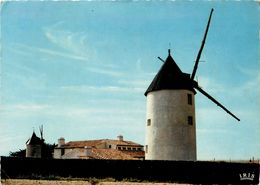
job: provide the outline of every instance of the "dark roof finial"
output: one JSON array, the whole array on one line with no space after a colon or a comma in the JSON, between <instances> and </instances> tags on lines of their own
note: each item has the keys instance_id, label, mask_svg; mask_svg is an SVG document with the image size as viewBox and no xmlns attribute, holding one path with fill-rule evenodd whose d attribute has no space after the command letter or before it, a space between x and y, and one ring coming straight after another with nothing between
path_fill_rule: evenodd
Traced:
<instances>
[{"instance_id":1,"label":"dark roof finial","mask_svg":"<svg viewBox=\"0 0 260 185\"><path fill-rule=\"evenodd\" d=\"M168 49L168 54L171 55L171 51L172 50Z\"/></svg>"}]
</instances>

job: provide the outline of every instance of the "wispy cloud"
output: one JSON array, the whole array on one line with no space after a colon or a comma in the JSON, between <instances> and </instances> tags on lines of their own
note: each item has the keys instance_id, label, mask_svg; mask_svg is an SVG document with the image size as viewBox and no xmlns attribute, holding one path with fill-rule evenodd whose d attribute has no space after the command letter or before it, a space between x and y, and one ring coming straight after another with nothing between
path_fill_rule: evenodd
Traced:
<instances>
[{"instance_id":1,"label":"wispy cloud","mask_svg":"<svg viewBox=\"0 0 260 185\"><path fill-rule=\"evenodd\" d=\"M24 53L22 54L31 53L35 53L33 54L38 55L39 53L47 55L55 56L60 57L77 60L83 61L87 61L88 59L86 57L68 53L66 52L55 51L50 49L38 47L25 45L25 44L16 43L12 43L11 47L9 49L13 51L13 52Z\"/></svg>"},{"instance_id":2,"label":"wispy cloud","mask_svg":"<svg viewBox=\"0 0 260 185\"><path fill-rule=\"evenodd\" d=\"M19 119L21 123L27 120L29 120L33 117L38 119L42 121L47 119L52 123L56 123L52 120L58 120L62 118L66 118L68 125L68 119L75 123L85 123L87 120L96 121L98 120L101 123L106 123L109 125L113 124L113 120L121 121L132 120L135 118L140 119L145 115L144 110L140 104L141 103L134 103L133 105L131 101L125 102L119 102L117 101L112 104L107 105L102 103L102 99L100 102L96 102L95 105L84 105L86 106L78 105L73 105L69 106L52 104L30 104L26 103L22 104L16 104L1 106L1 124L5 123L5 124L13 126L17 123L17 119ZM90 122L89 125L94 124ZM139 108L133 108L137 106Z\"/></svg>"},{"instance_id":3,"label":"wispy cloud","mask_svg":"<svg viewBox=\"0 0 260 185\"><path fill-rule=\"evenodd\" d=\"M226 129L211 129L213 128L209 129L204 129L200 128L202 129L197 129L198 134L217 134L215 133L222 134L228 134L229 133L230 135L230 130Z\"/></svg>"},{"instance_id":4,"label":"wispy cloud","mask_svg":"<svg viewBox=\"0 0 260 185\"><path fill-rule=\"evenodd\" d=\"M246 109L250 107L244 107L250 102L251 109L255 109L256 107L259 111L260 105L260 99L256 97L258 97L260 93L260 86L259 88L260 80L260 69L243 69L243 72L246 76L247 74L247 81L246 81L240 85L234 88L232 88L232 94L230 91L230 95L231 93L233 97L238 97L240 101L240 104L244 104L244 106L241 106L240 109Z\"/></svg>"},{"instance_id":5,"label":"wispy cloud","mask_svg":"<svg viewBox=\"0 0 260 185\"><path fill-rule=\"evenodd\" d=\"M254 77L255 75L259 73L259 69L257 68L249 68L243 67L240 65L236 65L236 67L239 71L241 73L244 75L251 76L249 77Z\"/></svg>"},{"instance_id":6,"label":"wispy cloud","mask_svg":"<svg viewBox=\"0 0 260 185\"><path fill-rule=\"evenodd\" d=\"M27 105L23 104L19 104L12 107L17 110L18 108L18 110L27 111L38 111L46 109L47 109L50 107L47 105L31 104L25 104Z\"/></svg>"},{"instance_id":7,"label":"wispy cloud","mask_svg":"<svg viewBox=\"0 0 260 185\"><path fill-rule=\"evenodd\" d=\"M88 62L84 69L88 71L108 76L114 77L118 77L123 75L123 73L122 72L117 70L118 66L111 64L107 61L102 63L98 60L97 53L96 55L97 51L94 48L95 43L90 43L89 39L87 38L89 37L87 32L75 32L67 30L63 28L64 22L60 21L62 22L57 22L56 24L48 26L43 29L45 37L46 37L48 41L52 44L58 49L65 51L64 55L68 57L70 56L71 58L84 61L88 61ZM97 42L99 41L98 39Z\"/></svg>"},{"instance_id":8,"label":"wispy cloud","mask_svg":"<svg viewBox=\"0 0 260 185\"><path fill-rule=\"evenodd\" d=\"M110 69L105 68L107 69L105 69L101 67L97 68L98 67L89 67L85 69L87 69L87 70L92 72L101 74L106 75L112 76L114 77L118 77L123 76L124 73L114 70Z\"/></svg>"},{"instance_id":9,"label":"wispy cloud","mask_svg":"<svg viewBox=\"0 0 260 185\"><path fill-rule=\"evenodd\" d=\"M259 86L260 82L260 69L255 70L254 68L253 70L247 71L248 73L251 77L251 79L250 79L240 87L242 89L240 90L247 91L254 91L257 93L255 94L260 94L260 90Z\"/></svg>"},{"instance_id":10,"label":"wispy cloud","mask_svg":"<svg viewBox=\"0 0 260 185\"><path fill-rule=\"evenodd\" d=\"M88 61L88 59L87 57L74 54L70 54L66 52L61 52L48 49L30 46L24 44L16 43L12 43L10 48L8 49L10 50L13 52L14 52L28 56L32 56L32 53L37 56L42 56L47 55L51 57L60 57L68 59L76 60L81 61ZM98 65L94 64L89 64L84 67L84 70L90 71L91 72L114 77L119 77L124 75L124 73L120 71L119 72L118 66L106 64L99 65L98 67L94 67Z\"/></svg>"},{"instance_id":11,"label":"wispy cloud","mask_svg":"<svg viewBox=\"0 0 260 185\"><path fill-rule=\"evenodd\" d=\"M238 83L232 85L232 87L222 82L221 83L215 80L210 78L204 77L199 78L199 85L206 91L210 93L216 94L220 93L225 94L231 98L236 98L240 97L244 99L245 99L251 96L256 97L254 96L260 94L260 90L259 86L260 82L260 70L258 69L242 69L241 67L241 73L246 76L247 80L242 83L238 84ZM258 100L259 99L255 100L258 101Z\"/></svg>"},{"instance_id":12,"label":"wispy cloud","mask_svg":"<svg viewBox=\"0 0 260 185\"><path fill-rule=\"evenodd\" d=\"M43 53L49 54L50 55L54 55L63 57L68 58L79 60L86 61L87 59L86 57L82 56L81 56L70 54L62 53L64 52L53 51L49 49L41 48L33 48Z\"/></svg>"},{"instance_id":13,"label":"wispy cloud","mask_svg":"<svg viewBox=\"0 0 260 185\"><path fill-rule=\"evenodd\" d=\"M1 115L2 114L9 114L10 112L15 113L28 113L32 114L36 112L41 111L47 110L51 107L49 105L43 104L37 104L28 103L24 104L16 104L2 105L0 108Z\"/></svg>"},{"instance_id":14,"label":"wispy cloud","mask_svg":"<svg viewBox=\"0 0 260 185\"><path fill-rule=\"evenodd\" d=\"M39 72L36 76L36 72L32 70L29 68L19 68L19 65L16 71L15 69L13 72L8 72L10 73L5 72L3 75L4 78L3 79L5 82L5 84L2 89L3 93L9 93L4 95L9 96L11 96L10 95L19 91L20 90L21 90L20 94L21 92L25 92L25 90L42 90L45 88L46 78L45 74L40 74ZM13 86L18 82L19 82L19 86L17 85L12 89ZM19 94L15 94L18 95L17 99L19 96Z\"/></svg>"},{"instance_id":15,"label":"wispy cloud","mask_svg":"<svg viewBox=\"0 0 260 185\"><path fill-rule=\"evenodd\" d=\"M223 84L219 83L215 80L211 78L202 76L198 79L199 86L202 86L200 87L204 89L204 90L208 92L221 93L226 91L225 86Z\"/></svg>"},{"instance_id":16,"label":"wispy cloud","mask_svg":"<svg viewBox=\"0 0 260 185\"><path fill-rule=\"evenodd\" d=\"M23 47L26 46L18 43L11 43L11 44L10 48L7 44L7 46L5 46L5 49L9 50L10 52L14 53L28 57L34 56L33 55L33 53L31 52L25 51L27 50Z\"/></svg>"},{"instance_id":17,"label":"wispy cloud","mask_svg":"<svg viewBox=\"0 0 260 185\"><path fill-rule=\"evenodd\" d=\"M125 86L131 87L135 87L142 88L143 90L148 87L149 83L150 85L150 80L136 79L132 79L130 80L119 80L118 83Z\"/></svg>"},{"instance_id":18,"label":"wispy cloud","mask_svg":"<svg viewBox=\"0 0 260 185\"><path fill-rule=\"evenodd\" d=\"M78 92L83 93L92 91L93 92L100 92L119 93L130 93L128 92L135 93L139 93L144 91L144 89L143 88L135 87L131 88L129 87L111 86L93 86L82 85L78 86L63 86L60 88L67 91Z\"/></svg>"},{"instance_id":19,"label":"wispy cloud","mask_svg":"<svg viewBox=\"0 0 260 185\"><path fill-rule=\"evenodd\" d=\"M80 58L83 58L88 61L95 52L89 45L89 43L87 43L87 36L85 33L81 32L73 32L66 30L62 29L62 26L63 22L59 22L55 24L50 26L43 29L45 35L49 42L56 46L56 47L64 49L67 52L71 55L76 56Z\"/></svg>"},{"instance_id":20,"label":"wispy cloud","mask_svg":"<svg viewBox=\"0 0 260 185\"><path fill-rule=\"evenodd\" d=\"M227 120L228 119L233 120L231 121L235 122L235 119L234 119L225 112L220 108L218 106L214 106L214 103L213 106L209 107L202 108L200 107L197 109L196 114L197 115L196 117L198 124L199 122L201 127L202 126L201 123L206 124L207 128L210 125L217 123L218 126L225 124L226 124ZM238 112L236 111L232 109L233 111Z\"/></svg>"}]
</instances>

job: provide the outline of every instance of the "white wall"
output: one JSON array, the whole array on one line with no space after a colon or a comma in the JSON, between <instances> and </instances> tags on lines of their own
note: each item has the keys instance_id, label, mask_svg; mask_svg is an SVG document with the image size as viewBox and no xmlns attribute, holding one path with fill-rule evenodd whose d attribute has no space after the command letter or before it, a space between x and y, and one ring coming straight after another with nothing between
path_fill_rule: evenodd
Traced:
<instances>
[{"instance_id":1,"label":"white wall","mask_svg":"<svg viewBox=\"0 0 260 185\"><path fill-rule=\"evenodd\" d=\"M183 160L192 161L196 160L196 135L195 112L195 106L194 95L192 91L184 90L160 90L148 93L147 98L147 119L151 119L151 125L148 127L146 122L146 145L148 146L148 150L145 155L146 160ZM187 93L192 94L192 105L188 105ZM188 125L188 116L193 116L193 125Z\"/></svg>"}]
</instances>

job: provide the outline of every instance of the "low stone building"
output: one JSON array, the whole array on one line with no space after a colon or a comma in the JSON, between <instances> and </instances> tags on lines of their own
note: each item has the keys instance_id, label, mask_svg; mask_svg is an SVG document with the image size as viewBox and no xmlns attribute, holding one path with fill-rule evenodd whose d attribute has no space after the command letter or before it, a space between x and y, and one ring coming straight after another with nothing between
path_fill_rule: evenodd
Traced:
<instances>
[{"instance_id":1,"label":"low stone building","mask_svg":"<svg viewBox=\"0 0 260 185\"><path fill-rule=\"evenodd\" d=\"M58 146L54 150L54 158L59 159L103 159L126 160L133 160L144 159L144 153L143 146L137 143L130 141L125 141L122 136L118 136L116 140L108 139L93 140L79 141L72 141L65 143L65 139L63 138L58 139Z\"/></svg>"}]
</instances>

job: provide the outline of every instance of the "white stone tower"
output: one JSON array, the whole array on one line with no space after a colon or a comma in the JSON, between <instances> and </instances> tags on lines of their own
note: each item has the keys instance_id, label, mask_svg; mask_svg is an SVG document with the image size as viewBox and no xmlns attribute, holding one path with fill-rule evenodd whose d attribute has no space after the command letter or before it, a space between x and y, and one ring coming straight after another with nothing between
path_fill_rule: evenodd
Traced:
<instances>
[{"instance_id":1,"label":"white stone tower","mask_svg":"<svg viewBox=\"0 0 260 185\"><path fill-rule=\"evenodd\" d=\"M175 160L196 161L196 131L194 97L195 91L192 86L190 79L190 75L182 72L173 59L170 54L170 49L169 51L169 55L158 73L155 77L145 93L147 97L147 110L146 131L145 158L148 160Z\"/></svg>"}]
</instances>

